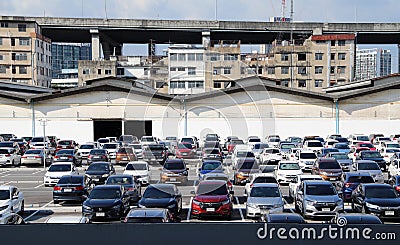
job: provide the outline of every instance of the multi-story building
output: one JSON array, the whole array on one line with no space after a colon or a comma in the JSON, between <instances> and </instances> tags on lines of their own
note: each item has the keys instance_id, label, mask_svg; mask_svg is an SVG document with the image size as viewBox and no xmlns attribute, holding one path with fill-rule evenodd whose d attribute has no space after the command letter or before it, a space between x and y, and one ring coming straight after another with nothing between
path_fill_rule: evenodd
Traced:
<instances>
[{"instance_id":1,"label":"multi-story building","mask_svg":"<svg viewBox=\"0 0 400 245\"><path fill-rule=\"evenodd\" d=\"M378 49L377 47L372 49L357 49L356 58L355 81L365 80L387 75L391 74L391 55L390 50Z\"/></svg>"},{"instance_id":2,"label":"multi-story building","mask_svg":"<svg viewBox=\"0 0 400 245\"><path fill-rule=\"evenodd\" d=\"M386 76L392 74L392 59L390 50L380 49L379 54L380 54L379 67L379 77Z\"/></svg>"},{"instance_id":3,"label":"multi-story building","mask_svg":"<svg viewBox=\"0 0 400 245\"><path fill-rule=\"evenodd\" d=\"M91 60L91 46L89 43L85 44L52 43L52 78L60 78L58 79L67 78L78 78L78 60Z\"/></svg>"},{"instance_id":4,"label":"multi-story building","mask_svg":"<svg viewBox=\"0 0 400 245\"><path fill-rule=\"evenodd\" d=\"M3 21L0 22L0 79L14 82L40 86L49 87L50 85L52 73L51 68L51 40L43 36L40 28L36 22Z\"/></svg>"}]
</instances>

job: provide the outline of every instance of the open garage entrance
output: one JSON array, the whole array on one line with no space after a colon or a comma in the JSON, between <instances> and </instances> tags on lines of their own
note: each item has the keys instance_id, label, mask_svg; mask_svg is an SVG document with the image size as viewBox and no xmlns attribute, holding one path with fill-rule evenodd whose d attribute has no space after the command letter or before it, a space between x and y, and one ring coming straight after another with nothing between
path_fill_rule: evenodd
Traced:
<instances>
[{"instance_id":1,"label":"open garage entrance","mask_svg":"<svg viewBox=\"0 0 400 245\"><path fill-rule=\"evenodd\" d=\"M121 134L122 136L122 120L95 120L93 121L94 135L94 141L96 141L100 138L107 137L116 137L118 138Z\"/></svg>"},{"instance_id":2,"label":"open garage entrance","mask_svg":"<svg viewBox=\"0 0 400 245\"><path fill-rule=\"evenodd\" d=\"M124 128L124 134L128 134L136 136L140 139L143 136L152 136L152 121L147 121L131 120L127 120L129 121L125 121Z\"/></svg>"}]
</instances>

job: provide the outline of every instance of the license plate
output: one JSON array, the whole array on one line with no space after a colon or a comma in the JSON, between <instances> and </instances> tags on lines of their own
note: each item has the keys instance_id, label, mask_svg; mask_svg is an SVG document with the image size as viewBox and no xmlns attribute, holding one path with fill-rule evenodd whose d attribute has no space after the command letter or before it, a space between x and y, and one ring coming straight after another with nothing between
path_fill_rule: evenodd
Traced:
<instances>
[{"instance_id":1,"label":"license plate","mask_svg":"<svg viewBox=\"0 0 400 245\"><path fill-rule=\"evenodd\" d=\"M64 159L62 160L67 159L68 159L68 157L61 157L61 159Z\"/></svg>"},{"instance_id":2,"label":"license plate","mask_svg":"<svg viewBox=\"0 0 400 245\"><path fill-rule=\"evenodd\" d=\"M91 180L95 181L99 181L99 179L98 178L94 178Z\"/></svg>"},{"instance_id":3,"label":"license plate","mask_svg":"<svg viewBox=\"0 0 400 245\"><path fill-rule=\"evenodd\" d=\"M96 216L99 217L105 217L105 213L101 212L102 213L96 213Z\"/></svg>"},{"instance_id":4,"label":"license plate","mask_svg":"<svg viewBox=\"0 0 400 245\"><path fill-rule=\"evenodd\" d=\"M171 178L168 180L172 181L176 181L176 178Z\"/></svg>"},{"instance_id":5,"label":"license plate","mask_svg":"<svg viewBox=\"0 0 400 245\"><path fill-rule=\"evenodd\" d=\"M385 211L385 215L392 216L396 215L395 214L395 212L393 211Z\"/></svg>"},{"instance_id":6,"label":"license plate","mask_svg":"<svg viewBox=\"0 0 400 245\"><path fill-rule=\"evenodd\" d=\"M95 156L92 158L96 159L100 159L100 156Z\"/></svg>"},{"instance_id":7,"label":"license plate","mask_svg":"<svg viewBox=\"0 0 400 245\"><path fill-rule=\"evenodd\" d=\"M206 211L209 212L215 212L215 208L206 208Z\"/></svg>"},{"instance_id":8,"label":"license plate","mask_svg":"<svg viewBox=\"0 0 400 245\"><path fill-rule=\"evenodd\" d=\"M28 159L35 159L35 157L33 155L32 157L28 157Z\"/></svg>"},{"instance_id":9,"label":"license plate","mask_svg":"<svg viewBox=\"0 0 400 245\"><path fill-rule=\"evenodd\" d=\"M188 155L188 153L182 153L182 155Z\"/></svg>"},{"instance_id":10,"label":"license plate","mask_svg":"<svg viewBox=\"0 0 400 245\"><path fill-rule=\"evenodd\" d=\"M330 178L330 180L336 180L336 178Z\"/></svg>"},{"instance_id":11,"label":"license plate","mask_svg":"<svg viewBox=\"0 0 400 245\"><path fill-rule=\"evenodd\" d=\"M122 160L128 160L128 158L127 157L123 157Z\"/></svg>"},{"instance_id":12,"label":"license plate","mask_svg":"<svg viewBox=\"0 0 400 245\"><path fill-rule=\"evenodd\" d=\"M64 188L63 191L66 192L72 192L72 189L68 188Z\"/></svg>"},{"instance_id":13,"label":"license plate","mask_svg":"<svg viewBox=\"0 0 400 245\"><path fill-rule=\"evenodd\" d=\"M330 208L322 208L322 211L325 212L329 212L330 210Z\"/></svg>"}]
</instances>

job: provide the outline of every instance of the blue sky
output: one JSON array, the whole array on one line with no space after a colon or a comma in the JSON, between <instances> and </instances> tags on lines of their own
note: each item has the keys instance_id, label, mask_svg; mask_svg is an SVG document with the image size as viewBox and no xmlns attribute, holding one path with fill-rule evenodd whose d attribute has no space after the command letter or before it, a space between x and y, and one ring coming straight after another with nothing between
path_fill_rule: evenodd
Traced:
<instances>
[{"instance_id":1,"label":"blue sky","mask_svg":"<svg viewBox=\"0 0 400 245\"><path fill-rule=\"evenodd\" d=\"M36 16L69 17L119 18L143 19L178 19L225 20L267 21L271 16L281 16L282 10L281 6L282 0L201 0L87 0L0 0L0 15ZM294 0L294 20L309 22L400 22L400 0L394 0ZM383 46L392 50L392 56L397 70L398 51L396 46ZM286 15L289 16L290 0L286 0Z\"/></svg>"}]
</instances>

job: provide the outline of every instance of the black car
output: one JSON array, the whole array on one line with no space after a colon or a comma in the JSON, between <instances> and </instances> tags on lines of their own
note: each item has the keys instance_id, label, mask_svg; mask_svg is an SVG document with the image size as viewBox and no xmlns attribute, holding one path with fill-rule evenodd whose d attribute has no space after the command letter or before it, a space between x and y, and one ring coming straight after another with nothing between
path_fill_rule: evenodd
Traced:
<instances>
[{"instance_id":1,"label":"black car","mask_svg":"<svg viewBox=\"0 0 400 245\"><path fill-rule=\"evenodd\" d=\"M179 214L182 209L182 196L180 192L177 187L173 184L152 184L147 187L141 199L137 205L141 208L167 208L175 217Z\"/></svg>"},{"instance_id":2,"label":"black car","mask_svg":"<svg viewBox=\"0 0 400 245\"><path fill-rule=\"evenodd\" d=\"M391 176L388 180L387 182L395 189L398 194L400 194L400 175L394 175L396 176Z\"/></svg>"},{"instance_id":3,"label":"black car","mask_svg":"<svg viewBox=\"0 0 400 245\"><path fill-rule=\"evenodd\" d=\"M360 183L373 183L375 182L373 178L370 174L366 173L354 172L347 172L342 174L338 183L337 184L337 189L338 191L342 191L342 199L345 201L351 201L352 196L352 192L357 188Z\"/></svg>"},{"instance_id":4,"label":"black car","mask_svg":"<svg viewBox=\"0 0 400 245\"><path fill-rule=\"evenodd\" d=\"M91 179L86 176L80 175L63 175L53 189L53 201L55 205L61 201L73 201L82 202L85 200L85 196L89 195L91 188Z\"/></svg>"},{"instance_id":5,"label":"black car","mask_svg":"<svg viewBox=\"0 0 400 245\"><path fill-rule=\"evenodd\" d=\"M105 162L109 161L108 153L106 149L92 149L89 153L87 160L87 163L90 164L94 162Z\"/></svg>"},{"instance_id":6,"label":"black car","mask_svg":"<svg viewBox=\"0 0 400 245\"><path fill-rule=\"evenodd\" d=\"M133 209L131 210L123 221L123 223L164 223L179 222L180 220L175 217L174 216L168 209L158 208L136 208L138 209Z\"/></svg>"},{"instance_id":7,"label":"black car","mask_svg":"<svg viewBox=\"0 0 400 245\"><path fill-rule=\"evenodd\" d=\"M123 186L119 185L101 185L93 188L93 189L87 199L83 202L82 207L82 211L83 215L89 217L89 219L119 219L125 216L129 210L129 197L126 193L125 195Z\"/></svg>"},{"instance_id":8,"label":"black car","mask_svg":"<svg viewBox=\"0 0 400 245\"><path fill-rule=\"evenodd\" d=\"M259 222L274 223L288 223L301 224L305 224L306 222L303 217L299 214L295 213L266 213L268 214L264 214L260 217Z\"/></svg>"},{"instance_id":9,"label":"black car","mask_svg":"<svg viewBox=\"0 0 400 245\"><path fill-rule=\"evenodd\" d=\"M357 212L359 212L376 215L381 218L400 218L400 198L396 192L393 187L387 184L360 184L352 194L352 209Z\"/></svg>"},{"instance_id":10,"label":"black car","mask_svg":"<svg viewBox=\"0 0 400 245\"><path fill-rule=\"evenodd\" d=\"M80 161L78 161L77 150L73 149L64 149L57 151L57 152L53 159L54 159L54 162L72 162L76 165L80 163Z\"/></svg>"},{"instance_id":11,"label":"black car","mask_svg":"<svg viewBox=\"0 0 400 245\"><path fill-rule=\"evenodd\" d=\"M141 196L141 190L140 186L136 183L132 175L113 175L108 177L105 183L107 185L122 185L124 188L125 192L129 197L130 204L134 204L138 202L140 200Z\"/></svg>"},{"instance_id":12,"label":"black car","mask_svg":"<svg viewBox=\"0 0 400 245\"><path fill-rule=\"evenodd\" d=\"M88 168L85 173L85 175L89 176L94 184L104 184L108 177L111 175L115 174L115 170L112 164L108 162L95 162L91 164L90 164Z\"/></svg>"},{"instance_id":13,"label":"black car","mask_svg":"<svg viewBox=\"0 0 400 245\"><path fill-rule=\"evenodd\" d=\"M377 224L383 224L383 223L377 216L370 214L364 214L344 213L338 213L335 217L331 219L328 223L342 225L343 223L340 222L347 222L344 224L350 225L356 225Z\"/></svg>"},{"instance_id":14,"label":"black car","mask_svg":"<svg viewBox=\"0 0 400 245\"><path fill-rule=\"evenodd\" d=\"M365 150L367 151L361 151L358 155L356 160L371 160L376 162L379 166L379 167L385 171L387 170L386 162L382 156L379 151L369 151Z\"/></svg>"},{"instance_id":15,"label":"black car","mask_svg":"<svg viewBox=\"0 0 400 245\"><path fill-rule=\"evenodd\" d=\"M143 160L150 162L148 163L154 162L162 164L166 161L167 157L167 149L164 145L160 144L152 144L143 147Z\"/></svg>"}]
</instances>

